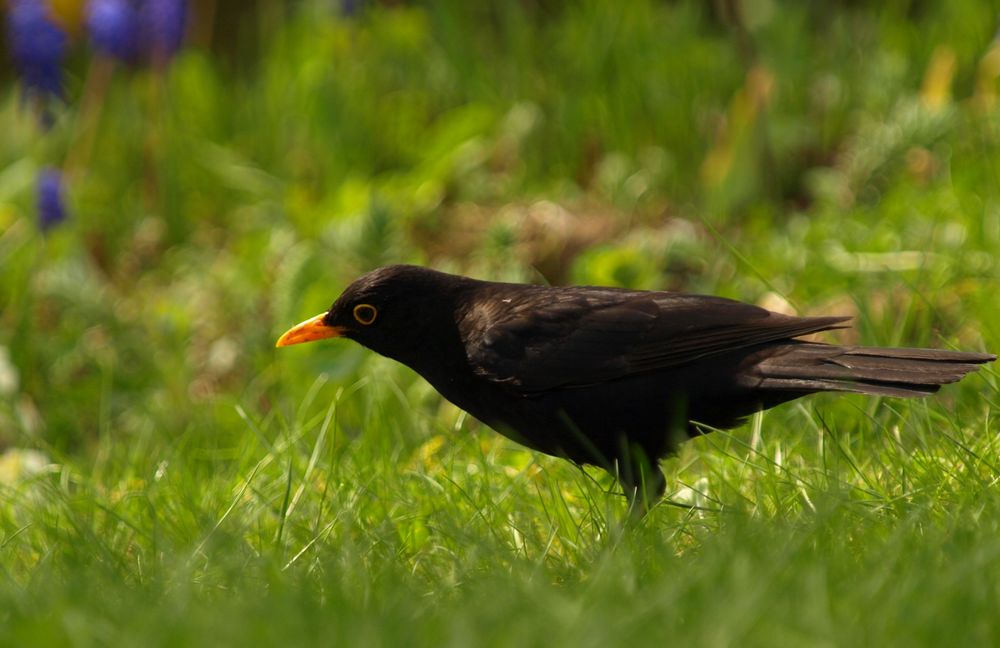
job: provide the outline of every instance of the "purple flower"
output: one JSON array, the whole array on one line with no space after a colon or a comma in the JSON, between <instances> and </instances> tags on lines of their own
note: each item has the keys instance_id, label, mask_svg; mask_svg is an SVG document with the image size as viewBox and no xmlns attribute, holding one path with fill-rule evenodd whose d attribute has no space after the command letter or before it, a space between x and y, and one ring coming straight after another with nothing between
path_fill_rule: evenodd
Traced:
<instances>
[{"instance_id":1,"label":"purple flower","mask_svg":"<svg viewBox=\"0 0 1000 648\"><path fill-rule=\"evenodd\" d=\"M51 18L45 3L41 0L11 0L8 18L8 37L14 61L22 77L27 92L43 98L52 95L61 97L63 92L61 62L66 52L68 40L66 35Z\"/></svg>"},{"instance_id":2,"label":"purple flower","mask_svg":"<svg viewBox=\"0 0 1000 648\"><path fill-rule=\"evenodd\" d=\"M138 53L138 14L131 0L91 0L87 9L86 25L92 41L97 49L124 62L134 62Z\"/></svg>"},{"instance_id":3,"label":"purple flower","mask_svg":"<svg viewBox=\"0 0 1000 648\"><path fill-rule=\"evenodd\" d=\"M146 61L165 63L176 53L183 41L187 16L187 4L185 0L90 0L87 15L87 29L94 44L99 50L124 62L135 63Z\"/></svg>"},{"instance_id":4,"label":"purple flower","mask_svg":"<svg viewBox=\"0 0 1000 648\"><path fill-rule=\"evenodd\" d=\"M363 8L364 0L341 0L340 5L340 11L341 15L348 18L357 16Z\"/></svg>"},{"instance_id":5,"label":"purple flower","mask_svg":"<svg viewBox=\"0 0 1000 648\"><path fill-rule=\"evenodd\" d=\"M37 203L39 226L42 231L48 231L66 219L67 215L64 202L63 173L55 168L45 168L40 172L37 182Z\"/></svg>"},{"instance_id":6,"label":"purple flower","mask_svg":"<svg viewBox=\"0 0 1000 648\"><path fill-rule=\"evenodd\" d=\"M139 5L139 41L155 63L162 63L168 61L180 47L183 41L187 16L187 4L185 0L142 0Z\"/></svg>"}]
</instances>

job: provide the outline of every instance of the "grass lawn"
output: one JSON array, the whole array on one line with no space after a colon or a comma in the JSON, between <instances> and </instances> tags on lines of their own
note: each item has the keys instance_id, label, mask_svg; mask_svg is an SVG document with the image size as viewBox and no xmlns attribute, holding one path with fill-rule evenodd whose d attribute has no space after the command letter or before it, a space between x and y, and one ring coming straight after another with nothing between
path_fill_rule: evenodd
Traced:
<instances>
[{"instance_id":1,"label":"grass lawn","mask_svg":"<svg viewBox=\"0 0 1000 648\"><path fill-rule=\"evenodd\" d=\"M991 366L923 401L820 395L769 410L739 429L698 437L664 463L668 497L640 523L627 523L624 500L608 475L519 448L448 404L409 370L343 341L274 350L275 338L290 325L323 310L357 274L387 262L414 262L489 279L618 285L718 294L804 314L853 314L855 327L822 338L838 342L998 351L1000 342L1000 62L995 9L973 0L944 3L887 2L876 10L845 3L743 2L739 21L713 3L638 1L625 7L603 2L384 3L347 17L322 2L262 2L223 29L228 3L218 2L214 33L203 8L193 12L192 43L162 70L116 65L77 43L65 63L67 96L45 129L8 70L0 71L0 566L0 645L273 645L723 646L992 645L1000 643L1000 440L996 370ZM63 170L69 219L44 233L37 228L36 178L46 166Z\"/></svg>"}]
</instances>

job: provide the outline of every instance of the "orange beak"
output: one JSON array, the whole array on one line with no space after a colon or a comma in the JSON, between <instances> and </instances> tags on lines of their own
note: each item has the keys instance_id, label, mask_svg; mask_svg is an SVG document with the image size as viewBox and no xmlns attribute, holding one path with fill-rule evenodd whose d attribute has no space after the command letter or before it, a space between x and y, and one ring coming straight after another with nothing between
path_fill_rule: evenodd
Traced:
<instances>
[{"instance_id":1,"label":"orange beak","mask_svg":"<svg viewBox=\"0 0 1000 648\"><path fill-rule=\"evenodd\" d=\"M335 337L340 337L344 330L340 327L327 325L323 320L327 313L323 313L300 323L290 329L280 336L276 343L275 347L281 347Z\"/></svg>"}]
</instances>

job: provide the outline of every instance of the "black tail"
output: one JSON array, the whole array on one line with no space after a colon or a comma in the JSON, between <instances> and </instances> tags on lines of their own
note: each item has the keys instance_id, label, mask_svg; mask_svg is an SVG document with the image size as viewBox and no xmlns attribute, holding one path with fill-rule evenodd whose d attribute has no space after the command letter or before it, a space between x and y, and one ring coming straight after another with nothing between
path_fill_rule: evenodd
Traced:
<instances>
[{"instance_id":1,"label":"black tail","mask_svg":"<svg viewBox=\"0 0 1000 648\"><path fill-rule=\"evenodd\" d=\"M896 397L919 397L937 392L940 386L958 381L981 365L997 358L992 354L926 349L861 347L843 347L816 343L802 342L787 345L757 364L758 389L798 392L833 391L853 392Z\"/></svg>"}]
</instances>

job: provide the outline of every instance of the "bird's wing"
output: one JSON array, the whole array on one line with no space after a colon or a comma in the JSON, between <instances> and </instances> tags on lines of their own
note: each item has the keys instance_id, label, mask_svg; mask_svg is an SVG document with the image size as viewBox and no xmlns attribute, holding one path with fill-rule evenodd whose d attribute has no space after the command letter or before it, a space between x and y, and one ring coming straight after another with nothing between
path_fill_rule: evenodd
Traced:
<instances>
[{"instance_id":1,"label":"bird's wing","mask_svg":"<svg viewBox=\"0 0 1000 648\"><path fill-rule=\"evenodd\" d=\"M473 302L459 317L459 330L471 366L478 375L528 394L560 387L579 387L676 366L704 357L833 328L849 318L841 317L803 318L778 314L752 305L717 297L660 292L644 292L584 287L559 289L537 288L527 291L498 291Z\"/></svg>"}]
</instances>

